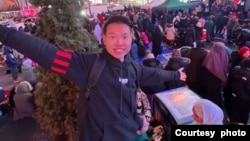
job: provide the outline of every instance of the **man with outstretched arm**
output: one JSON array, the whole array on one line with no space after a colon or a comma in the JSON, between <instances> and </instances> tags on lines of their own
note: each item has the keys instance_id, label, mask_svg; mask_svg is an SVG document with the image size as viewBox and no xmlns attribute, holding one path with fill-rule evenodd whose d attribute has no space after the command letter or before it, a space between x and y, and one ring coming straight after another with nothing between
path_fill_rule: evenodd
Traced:
<instances>
[{"instance_id":1,"label":"man with outstretched arm","mask_svg":"<svg viewBox=\"0 0 250 141\"><path fill-rule=\"evenodd\" d=\"M106 60L107 63L100 77L92 91L90 96L86 103L87 113L84 124L81 128L80 141L115 141L118 139L121 141L132 141L135 137L140 124L137 119L136 100L136 95L137 85L136 87L137 76L136 71L133 66L131 57L128 55L131 47L132 39L132 32L130 22L126 17L120 16L113 16L104 24L103 35L103 42L106 47L100 55L101 58ZM83 91L86 87L89 72L91 69L97 56L96 54L86 53L74 51L72 52L68 52L56 46L38 38L34 37L0 26L0 42L13 48L27 56L36 62L41 66L53 72L57 73L79 85ZM141 69L139 81L141 86L150 85L154 85L162 81L181 80L185 81L186 77L186 74L182 72L182 69L178 71L167 71L159 69L144 67L140 65Z\"/></svg>"}]
</instances>

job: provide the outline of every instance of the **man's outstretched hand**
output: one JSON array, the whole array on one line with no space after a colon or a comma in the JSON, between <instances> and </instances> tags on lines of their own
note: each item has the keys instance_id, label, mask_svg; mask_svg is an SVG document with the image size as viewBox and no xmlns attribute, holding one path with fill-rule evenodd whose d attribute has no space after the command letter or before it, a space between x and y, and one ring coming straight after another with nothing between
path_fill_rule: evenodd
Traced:
<instances>
[{"instance_id":1,"label":"man's outstretched hand","mask_svg":"<svg viewBox=\"0 0 250 141\"><path fill-rule=\"evenodd\" d=\"M184 67L183 69L183 67L178 70L180 74L180 80L185 81L186 81L187 76L185 72L183 72Z\"/></svg>"}]
</instances>

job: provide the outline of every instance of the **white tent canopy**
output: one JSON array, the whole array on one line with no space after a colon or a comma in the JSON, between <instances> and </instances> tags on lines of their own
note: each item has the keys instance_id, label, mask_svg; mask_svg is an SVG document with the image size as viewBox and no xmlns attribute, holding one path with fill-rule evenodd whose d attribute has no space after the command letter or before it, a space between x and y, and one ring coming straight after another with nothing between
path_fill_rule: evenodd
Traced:
<instances>
[{"instance_id":1,"label":"white tent canopy","mask_svg":"<svg viewBox=\"0 0 250 141\"><path fill-rule=\"evenodd\" d=\"M139 6L143 9L151 9L151 8L159 5L165 2L165 0L152 0L152 1L146 4Z\"/></svg>"}]
</instances>

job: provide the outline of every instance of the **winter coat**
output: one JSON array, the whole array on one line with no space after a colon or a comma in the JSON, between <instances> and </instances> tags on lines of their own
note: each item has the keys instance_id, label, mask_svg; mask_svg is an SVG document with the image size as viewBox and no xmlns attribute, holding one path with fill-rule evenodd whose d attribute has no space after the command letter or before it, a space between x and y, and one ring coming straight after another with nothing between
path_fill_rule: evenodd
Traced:
<instances>
[{"instance_id":1,"label":"winter coat","mask_svg":"<svg viewBox=\"0 0 250 141\"><path fill-rule=\"evenodd\" d=\"M36 67L28 66L22 66L22 74L23 80L30 82L32 85L36 83L36 74L34 72L34 68Z\"/></svg>"},{"instance_id":2,"label":"winter coat","mask_svg":"<svg viewBox=\"0 0 250 141\"><path fill-rule=\"evenodd\" d=\"M198 48L200 47L197 48L193 48L188 52L187 57L191 59L191 63L188 65L186 70L187 76L187 82L192 82L190 83L198 82L198 77L200 73L201 68L203 61L207 54L207 53L206 49L202 48Z\"/></svg>"},{"instance_id":3,"label":"winter coat","mask_svg":"<svg viewBox=\"0 0 250 141\"><path fill-rule=\"evenodd\" d=\"M207 50L203 48L198 47L196 48L191 48L187 54L186 57L190 58L191 62L187 67L186 71L187 77L187 81L186 79L187 84L191 90L192 90L198 94L201 94L200 83L199 77L202 69L202 63L207 54Z\"/></svg>"},{"instance_id":4,"label":"winter coat","mask_svg":"<svg viewBox=\"0 0 250 141\"><path fill-rule=\"evenodd\" d=\"M140 38L144 43L146 46L149 44L149 40L146 34L144 33L146 32L142 32Z\"/></svg>"},{"instance_id":5,"label":"winter coat","mask_svg":"<svg viewBox=\"0 0 250 141\"><path fill-rule=\"evenodd\" d=\"M244 59L239 55L239 51L233 51L231 54L230 67L231 68L232 68L240 64L240 62Z\"/></svg>"},{"instance_id":6,"label":"winter coat","mask_svg":"<svg viewBox=\"0 0 250 141\"><path fill-rule=\"evenodd\" d=\"M194 27L190 26L192 27L188 27L185 33L184 41L186 46L190 46L193 47L193 44L196 40L196 36Z\"/></svg>"},{"instance_id":7,"label":"winter coat","mask_svg":"<svg viewBox=\"0 0 250 141\"><path fill-rule=\"evenodd\" d=\"M165 70L175 70L175 71L183 67L184 68L186 68L189 63L190 63L190 59L186 57L171 57L166 66L165 65ZM185 86L186 84L185 82L180 80L175 80L177 81L169 81L165 82L166 89L171 89Z\"/></svg>"},{"instance_id":8,"label":"winter coat","mask_svg":"<svg viewBox=\"0 0 250 141\"><path fill-rule=\"evenodd\" d=\"M143 65L148 67L159 68L163 69L163 67L161 63L158 59L154 58L150 58L143 60Z\"/></svg>"},{"instance_id":9,"label":"winter coat","mask_svg":"<svg viewBox=\"0 0 250 141\"><path fill-rule=\"evenodd\" d=\"M10 47L5 46L4 49L4 53L6 56L6 61L5 62L9 69L10 68L16 68L18 65L19 64L17 60L12 53L11 49L10 48Z\"/></svg>"},{"instance_id":10,"label":"winter coat","mask_svg":"<svg viewBox=\"0 0 250 141\"><path fill-rule=\"evenodd\" d=\"M34 115L35 109L34 107L33 96L31 92L32 88L30 84L26 83L28 81L23 81L17 85L15 89L16 94L14 96L15 109L14 110L14 115L13 119L16 120L26 117L33 117Z\"/></svg>"},{"instance_id":11,"label":"winter coat","mask_svg":"<svg viewBox=\"0 0 250 141\"><path fill-rule=\"evenodd\" d=\"M152 37L152 52L156 58L160 53L161 55L162 49L162 48L161 44L163 40L163 36L161 31L159 27L160 26L156 26L153 32Z\"/></svg>"},{"instance_id":12,"label":"winter coat","mask_svg":"<svg viewBox=\"0 0 250 141\"><path fill-rule=\"evenodd\" d=\"M227 86L224 93L225 105L230 121L235 122L246 124L247 124L249 118L250 106L250 69L249 71L250 65L250 59L244 59L239 65L232 68L229 74Z\"/></svg>"},{"instance_id":13,"label":"winter coat","mask_svg":"<svg viewBox=\"0 0 250 141\"><path fill-rule=\"evenodd\" d=\"M214 25L214 24L213 20L209 17L206 23L205 24L205 29L206 29L209 34L212 29Z\"/></svg>"},{"instance_id":14,"label":"winter coat","mask_svg":"<svg viewBox=\"0 0 250 141\"><path fill-rule=\"evenodd\" d=\"M123 63L109 54L106 49L104 49L100 56L107 62L99 79L94 87L92 88L90 96L83 104L87 112L83 120L84 124L80 132L80 141L118 141L131 141L135 139L137 129L139 128L139 123L137 119L136 95L137 85L136 87L137 77L137 72L132 64L132 59L129 55L125 56ZM13 30L0 26L0 41L12 47L30 58L46 69L59 74L77 84L83 92L87 88L88 77L97 55L88 53L74 51L70 52L57 47L54 45L33 36L29 36ZM139 81L140 86L150 85L152 84L159 83L159 81L179 80L180 76L179 71L166 71L159 69L140 66L137 66L141 68Z\"/></svg>"}]
</instances>

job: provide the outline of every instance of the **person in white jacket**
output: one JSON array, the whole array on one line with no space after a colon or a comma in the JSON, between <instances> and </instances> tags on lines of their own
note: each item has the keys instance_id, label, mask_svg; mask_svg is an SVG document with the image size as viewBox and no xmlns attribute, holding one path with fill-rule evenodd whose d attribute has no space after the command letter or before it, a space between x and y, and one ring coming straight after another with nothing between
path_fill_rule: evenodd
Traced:
<instances>
[{"instance_id":1,"label":"person in white jacket","mask_svg":"<svg viewBox=\"0 0 250 141\"><path fill-rule=\"evenodd\" d=\"M102 43L102 29L99 22L97 22L97 24L95 26L94 30L94 34L96 38L98 41L99 45L103 44Z\"/></svg>"}]
</instances>

